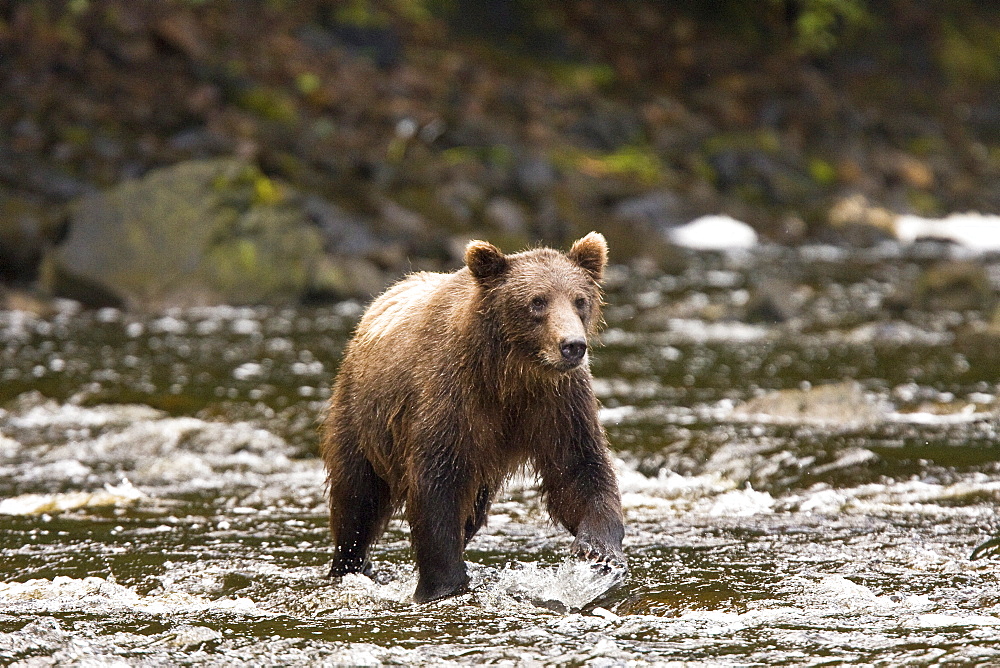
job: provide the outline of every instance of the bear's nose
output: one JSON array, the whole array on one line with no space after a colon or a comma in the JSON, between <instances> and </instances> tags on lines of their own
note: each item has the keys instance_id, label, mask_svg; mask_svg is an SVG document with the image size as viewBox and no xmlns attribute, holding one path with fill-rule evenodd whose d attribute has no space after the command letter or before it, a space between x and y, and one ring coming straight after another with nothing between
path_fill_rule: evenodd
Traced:
<instances>
[{"instance_id":1,"label":"bear's nose","mask_svg":"<svg viewBox=\"0 0 1000 668\"><path fill-rule=\"evenodd\" d=\"M574 339L568 339L563 341L560 346L560 351L563 358L566 362L573 363L579 362L585 356L587 349L587 344L584 339L576 338Z\"/></svg>"}]
</instances>

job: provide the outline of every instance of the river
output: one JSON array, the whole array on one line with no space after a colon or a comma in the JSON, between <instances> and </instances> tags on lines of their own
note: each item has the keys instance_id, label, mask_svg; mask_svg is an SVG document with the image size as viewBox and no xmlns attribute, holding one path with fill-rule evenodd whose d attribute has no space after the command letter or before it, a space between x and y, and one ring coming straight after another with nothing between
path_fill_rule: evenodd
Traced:
<instances>
[{"instance_id":1,"label":"river","mask_svg":"<svg viewBox=\"0 0 1000 668\"><path fill-rule=\"evenodd\" d=\"M472 592L422 607L409 601L415 582L406 524L397 517L374 551L379 581L351 575L338 585L325 577L331 555L320 461L316 458L317 424L343 347L364 306L354 302L314 308L205 308L146 315L62 305L53 317L0 312L0 663L28 665L351 665L463 663L591 665L979 665L1000 663L1000 564L994 556L970 561L971 551L1000 528L995 513L1000 494L1000 358L987 311L892 306L928 267L955 254L947 246L933 244L849 252L824 246L694 255L677 275L617 266L610 270L603 344L593 354L595 385L618 467L626 518L629 574L601 572L566 557L571 537L548 521L529 477L516 478L494 504L488 526L468 546ZM1000 283L1000 258L972 258L996 288Z\"/></svg>"}]
</instances>

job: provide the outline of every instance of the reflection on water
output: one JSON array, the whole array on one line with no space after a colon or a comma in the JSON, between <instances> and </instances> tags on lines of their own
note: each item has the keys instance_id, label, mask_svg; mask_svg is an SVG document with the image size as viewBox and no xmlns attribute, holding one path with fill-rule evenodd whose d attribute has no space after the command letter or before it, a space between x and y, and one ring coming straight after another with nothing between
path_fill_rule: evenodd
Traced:
<instances>
[{"instance_id":1,"label":"reflection on water","mask_svg":"<svg viewBox=\"0 0 1000 668\"><path fill-rule=\"evenodd\" d=\"M696 257L683 275L646 277L622 270L612 272L604 344L594 357L596 386L617 458L628 528L629 575L602 573L565 558L571 538L548 522L529 479L517 479L493 507L490 523L467 550L474 591L427 607L408 602L415 582L406 524L396 520L376 548L377 580L352 575L337 585L324 577L330 556L321 465L315 457L316 423L344 343L362 308L353 302L322 309L200 309L149 316L66 308L51 319L0 313L0 658L4 663L44 656L55 662L259 664L484 662L636 665L674 660L737 664L1000 662L1000 566L991 554L972 562L969 552L991 535L1000 486L996 430L1000 407L1000 370L987 313L888 308L888 301L929 256L857 255L807 250ZM777 292L760 279L778 268L790 283Z\"/></svg>"}]
</instances>

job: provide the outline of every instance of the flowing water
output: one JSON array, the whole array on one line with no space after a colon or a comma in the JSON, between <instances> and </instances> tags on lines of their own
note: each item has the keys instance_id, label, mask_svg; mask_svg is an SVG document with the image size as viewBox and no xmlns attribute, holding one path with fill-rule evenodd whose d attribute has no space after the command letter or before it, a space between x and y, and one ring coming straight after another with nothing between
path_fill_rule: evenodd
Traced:
<instances>
[{"instance_id":1,"label":"flowing water","mask_svg":"<svg viewBox=\"0 0 1000 668\"><path fill-rule=\"evenodd\" d=\"M464 595L421 607L408 600L415 583L406 524L397 518L374 551L379 577L348 576L339 584L324 578L330 557L316 427L339 357L362 306L352 302L316 309L196 309L149 316L65 307L50 319L0 312L0 662L27 665L257 665L483 663L611 666L692 662L716 665L971 665L1000 663L1000 559L968 556L999 527L994 515L1000 495L1000 362L988 312L892 306L924 269L949 251L931 247L846 253L827 248L769 249L731 255L691 255L689 269L673 276L618 268L611 272L603 345L593 357L594 382L617 459L627 523L628 576L565 558L571 537L548 522L529 478L517 478L495 502L488 525L466 551L474 589ZM1000 285L1000 262L979 258L992 292Z\"/></svg>"}]
</instances>

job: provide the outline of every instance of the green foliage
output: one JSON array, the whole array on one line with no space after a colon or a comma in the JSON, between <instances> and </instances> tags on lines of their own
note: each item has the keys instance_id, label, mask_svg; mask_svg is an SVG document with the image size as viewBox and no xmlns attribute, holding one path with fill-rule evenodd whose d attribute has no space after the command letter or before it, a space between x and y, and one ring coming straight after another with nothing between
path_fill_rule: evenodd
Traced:
<instances>
[{"instance_id":1,"label":"green foliage","mask_svg":"<svg viewBox=\"0 0 1000 668\"><path fill-rule=\"evenodd\" d=\"M938 57L942 67L954 82L987 83L1000 81L1000 28L985 22L962 25L952 19L944 23L942 36L938 50Z\"/></svg>"},{"instance_id":2,"label":"green foliage","mask_svg":"<svg viewBox=\"0 0 1000 668\"><path fill-rule=\"evenodd\" d=\"M800 0L798 12L794 20L794 36L797 46L804 52L814 54L825 54L837 47L842 34L870 26L873 22L873 18L867 7L866 0ZM770 0L775 4L786 5L789 0Z\"/></svg>"}]
</instances>

